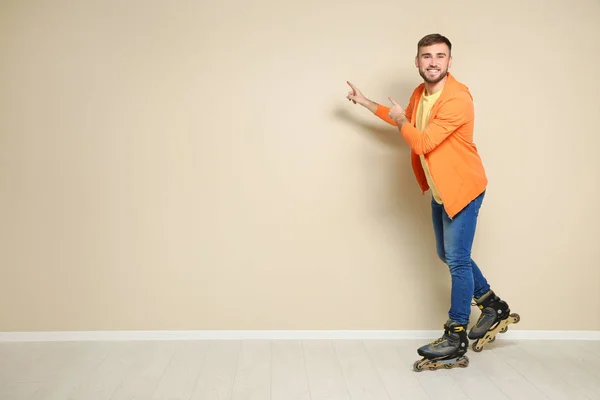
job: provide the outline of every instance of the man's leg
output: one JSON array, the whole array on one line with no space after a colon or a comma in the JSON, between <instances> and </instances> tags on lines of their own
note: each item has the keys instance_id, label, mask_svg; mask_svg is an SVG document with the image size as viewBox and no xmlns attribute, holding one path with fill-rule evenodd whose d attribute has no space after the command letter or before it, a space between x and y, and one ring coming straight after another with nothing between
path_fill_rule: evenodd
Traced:
<instances>
[{"instance_id":1,"label":"man's leg","mask_svg":"<svg viewBox=\"0 0 600 400\"><path fill-rule=\"evenodd\" d=\"M445 212L443 206L439 204L432 198L431 202L432 214L432 221L434 233L436 241L436 251L439 258L445 264L447 264L444 241L444 218ZM490 287L486 279L483 275L480 269L473 259L471 257L471 266L473 277L474 291L473 296L477 298L482 296L490 290Z\"/></svg>"},{"instance_id":2,"label":"man's leg","mask_svg":"<svg viewBox=\"0 0 600 400\"><path fill-rule=\"evenodd\" d=\"M471 259L473 276L474 282L474 298L478 298L490 291L490 286L477 264Z\"/></svg>"},{"instance_id":3,"label":"man's leg","mask_svg":"<svg viewBox=\"0 0 600 400\"><path fill-rule=\"evenodd\" d=\"M451 299L451 306L449 312L449 319L463 326L468 325L471 309L471 302L475 291L482 292L488 285L480 270L473 261L471 257L471 251L475 233L478 214L485 194L485 192L476 198L462 210L452 219L443 210L443 226L445 259L450 271L452 280Z\"/></svg>"},{"instance_id":4,"label":"man's leg","mask_svg":"<svg viewBox=\"0 0 600 400\"><path fill-rule=\"evenodd\" d=\"M432 199L432 219L436 242L436 248L438 256L450 269L452 280L451 305L449 312L449 320L445 326L446 333L442 339L449 338L448 344L434 342L419 349L418 353L428 358L433 358L444 354L462 354L462 350L458 350L456 346L465 339L463 335L469 320L472 296L482 312L480 317L467 336L473 340L482 338L489 331L489 335L473 344L474 351L480 351L485 344L494 339L497 332L505 332L509 323L519 323L520 318L518 314L510 314L510 309L504 300L500 299L491 289L489 284L478 266L471 257L471 252L479 211L485 195L485 191L474 200L451 220L443 208Z\"/></svg>"},{"instance_id":5,"label":"man's leg","mask_svg":"<svg viewBox=\"0 0 600 400\"><path fill-rule=\"evenodd\" d=\"M452 307L449 315L449 319L444 325L444 334L438 339L421 347L417 351L424 359L415 363L414 367L417 371L426 368L436 369L442 367L467 366L469 362L464 355L468 350L467 327L474 284L470 255L470 244L462 238L469 229L469 216L467 212L460 218L449 223L449 219L443 207L432 199L431 205L432 209L432 220L436 241L437 254L441 260L451 266L452 278ZM463 265L456 266L459 244L467 243L468 250Z\"/></svg>"}]
</instances>

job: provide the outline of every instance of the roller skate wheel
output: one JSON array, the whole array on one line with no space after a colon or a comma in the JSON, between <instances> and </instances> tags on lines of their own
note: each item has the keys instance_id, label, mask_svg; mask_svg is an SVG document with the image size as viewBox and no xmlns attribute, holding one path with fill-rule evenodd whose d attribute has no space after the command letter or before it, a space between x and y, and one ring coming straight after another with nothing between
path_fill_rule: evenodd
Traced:
<instances>
[{"instance_id":1,"label":"roller skate wheel","mask_svg":"<svg viewBox=\"0 0 600 400\"><path fill-rule=\"evenodd\" d=\"M417 372L419 372L423 370L423 369L421 365L421 361L416 361L413 365L413 370Z\"/></svg>"},{"instance_id":2,"label":"roller skate wheel","mask_svg":"<svg viewBox=\"0 0 600 400\"><path fill-rule=\"evenodd\" d=\"M510 317L511 317L516 321L512 322L516 324L520 321L520 315L515 313L511 314Z\"/></svg>"},{"instance_id":3,"label":"roller skate wheel","mask_svg":"<svg viewBox=\"0 0 600 400\"><path fill-rule=\"evenodd\" d=\"M483 347L477 347L477 342L474 342L472 346L472 350L476 352L481 352L483 349Z\"/></svg>"},{"instance_id":4,"label":"roller skate wheel","mask_svg":"<svg viewBox=\"0 0 600 400\"><path fill-rule=\"evenodd\" d=\"M509 327L504 327L503 329L498 332L501 334L503 334L507 332L508 328Z\"/></svg>"}]
</instances>

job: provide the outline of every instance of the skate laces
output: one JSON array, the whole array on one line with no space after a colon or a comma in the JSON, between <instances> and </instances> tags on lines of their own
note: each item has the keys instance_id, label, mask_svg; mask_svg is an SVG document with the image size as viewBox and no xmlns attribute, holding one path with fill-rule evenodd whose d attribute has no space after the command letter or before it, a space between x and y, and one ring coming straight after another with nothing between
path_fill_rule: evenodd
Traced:
<instances>
[{"instance_id":1,"label":"skate laces","mask_svg":"<svg viewBox=\"0 0 600 400\"><path fill-rule=\"evenodd\" d=\"M449 335L450 329L446 327L444 327L444 332L442 336L434 341L430 343L430 345L435 346L436 346L442 343L448 339Z\"/></svg>"},{"instance_id":2,"label":"skate laces","mask_svg":"<svg viewBox=\"0 0 600 400\"><path fill-rule=\"evenodd\" d=\"M443 336L439 338L432 342L431 343L432 346L436 346L440 344L446 340L445 337L447 335L443 335Z\"/></svg>"}]
</instances>

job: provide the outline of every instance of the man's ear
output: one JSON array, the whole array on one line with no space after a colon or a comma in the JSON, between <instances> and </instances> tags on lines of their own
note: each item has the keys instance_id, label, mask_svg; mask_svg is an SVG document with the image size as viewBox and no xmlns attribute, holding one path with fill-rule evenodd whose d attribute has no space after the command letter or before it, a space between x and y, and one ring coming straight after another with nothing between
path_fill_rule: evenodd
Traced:
<instances>
[{"instance_id":1,"label":"man's ear","mask_svg":"<svg viewBox=\"0 0 600 400\"><path fill-rule=\"evenodd\" d=\"M418 56L419 55L415 56L415 67L418 68Z\"/></svg>"}]
</instances>

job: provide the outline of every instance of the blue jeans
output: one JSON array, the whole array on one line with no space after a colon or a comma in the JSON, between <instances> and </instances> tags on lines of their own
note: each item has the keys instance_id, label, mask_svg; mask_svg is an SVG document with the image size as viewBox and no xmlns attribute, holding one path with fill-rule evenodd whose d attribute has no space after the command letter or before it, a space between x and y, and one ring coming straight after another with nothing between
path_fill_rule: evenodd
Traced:
<instances>
[{"instance_id":1,"label":"blue jeans","mask_svg":"<svg viewBox=\"0 0 600 400\"><path fill-rule=\"evenodd\" d=\"M449 267L451 278L451 305L448 316L451 320L464 325L468 324L471 310L471 302L473 297L479 297L487 292L491 288L478 266L471 258L471 251L475 233L478 214L485 195L484 191L455 216L451 220L443 207L432 198L432 217L438 257Z\"/></svg>"}]
</instances>

